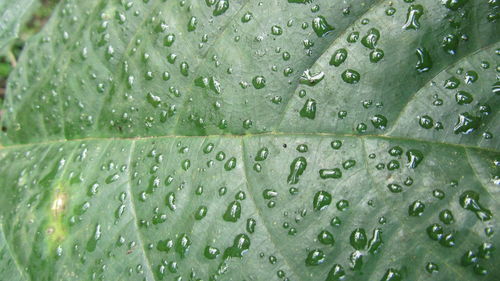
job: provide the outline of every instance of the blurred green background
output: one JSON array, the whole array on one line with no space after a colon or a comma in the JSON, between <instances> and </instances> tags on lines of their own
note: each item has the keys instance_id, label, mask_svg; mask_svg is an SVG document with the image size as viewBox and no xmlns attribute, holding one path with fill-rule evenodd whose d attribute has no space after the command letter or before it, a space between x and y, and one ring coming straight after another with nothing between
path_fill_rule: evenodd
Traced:
<instances>
[{"instance_id":1,"label":"blurred green background","mask_svg":"<svg viewBox=\"0 0 500 281\"><path fill-rule=\"evenodd\" d=\"M60 0L40 0L40 6L34 13L29 21L22 28L18 39L14 41L10 47L6 49L4 53L0 53L0 105L4 99L6 88L6 82L10 73L15 66L24 46L25 42L32 36L42 29L42 28L50 16L55 6Z\"/></svg>"}]
</instances>

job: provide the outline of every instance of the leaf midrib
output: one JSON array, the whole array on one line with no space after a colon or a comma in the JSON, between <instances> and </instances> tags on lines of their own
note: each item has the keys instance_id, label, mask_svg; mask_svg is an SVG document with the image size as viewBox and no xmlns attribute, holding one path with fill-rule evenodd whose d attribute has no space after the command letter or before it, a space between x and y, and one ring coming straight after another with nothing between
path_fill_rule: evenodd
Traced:
<instances>
[{"instance_id":1,"label":"leaf midrib","mask_svg":"<svg viewBox=\"0 0 500 281\"><path fill-rule=\"evenodd\" d=\"M89 141L142 141L168 139L210 138L247 138L273 136L278 137L333 137L341 138L345 137L350 138L372 138L384 140L401 141L407 141L435 145L454 147L464 149L470 149L488 152L498 153L500 150L489 147L483 147L472 145L447 142L443 142L421 139L375 134L368 134L362 135L358 134L326 133L296 133L274 132L263 132L265 133L245 134L224 134L202 135L172 135L156 136L134 137L89 137L76 139L50 140L46 141L22 144L18 144L3 146L0 143L0 152L3 151L12 149L27 148L34 146L60 144Z\"/></svg>"}]
</instances>

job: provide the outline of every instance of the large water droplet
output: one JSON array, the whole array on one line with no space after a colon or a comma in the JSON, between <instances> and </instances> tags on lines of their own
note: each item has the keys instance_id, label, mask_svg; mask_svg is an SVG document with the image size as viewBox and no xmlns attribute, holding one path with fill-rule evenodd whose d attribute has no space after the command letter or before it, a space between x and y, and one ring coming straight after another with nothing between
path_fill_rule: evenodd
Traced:
<instances>
[{"instance_id":1,"label":"large water droplet","mask_svg":"<svg viewBox=\"0 0 500 281\"><path fill-rule=\"evenodd\" d=\"M228 248L224 251L224 258L231 257L235 257L242 258L243 254L249 250L251 243L250 238L245 234L240 234L235 237L235 238L233 242L233 246Z\"/></svg>"},{"instance_id":2,"label":"large water droplet","mask_svg":"<svg viewBox=\"0 0 500 281\"><path fill-rule=\"evenodd\" d=\"M315 118L316 114L316 101L313 99L308 99L303 106L299 113L301 117L307 118L312 120Z\"/></svg>"},{"instance_id":3,"label":"large water droplet","mask_svg":"<svg viewBox=\"0 0 500 281\"><path fill-rule=\"evenodd\" d=\"M219 0L216 4L214 10L213 9L213 14L214 16L218 16L223 14L228 10L229 6L229 0Z\"/></svg>"},{"instance_id":4,"label":"large water droplet","mask_svg":"<svg viewBox=\"0 0 500 281\"><path fill-rule=\"evenodd\" d=\"M424 157L423 153L420 151L415 149L411 149L407 151L406 154L408 160L408 164L407 164L409 168L414 169L418 167L418 166L422 161Z\"/></svg>"},{"instance_id":5,"label":"large water droplet","mask_svg":"<svg viewBox=\"0 0 500 281\"><path fill-rule=\"evenodd\" d=\"M367 243L367 238L365 230L362 228L357 228L351 233L350 238L350 243L353 248L357 250L361 250L365 248Z\"/></svg>"},{"instance_id":6,"label":"large water droplet","mask_svg":"<svg viewBox=\"0 0 500 281\"><path fill-rule=\"evenodd\" d=\"M420 28L420 24L419 21L420 17L424 14L424 10L422 5L411 5L408 9L407 15L406 22L403 26L403 29L415 29L415 30Z\"/></svg>"},{"instance_id":7,"label":"large water droplet","mask_svg":"<svg viewBox=\"0 0 500 281\"><path fill-rule=\"evenodd\" d=\"M356 71L351 69L346 69L341 75L343 81L350 84L355 84L359 82L360 78L360 74Z\"/></svg>"},{"instance_id":8,"label":"large water droplet","mask_svg":"<svg viewBox=\"0 0 500 281\"><path fill-rule=\"evenodd\" d=\"M332 197L330 193L326 191L318 191L315 195L313 201L313 209L317 211L323 210L324 209L330 205L332 200Z\"/></svg>"},{"instance_id":9,"label":"large water droplet","mask_svg":"<svg viewBox=\"0 0 500 281\"><path fill-rule=\"evenodd\" d=\"M232 222L236 222L241 216L241 205L239 201L232 201L228 206L225 213L224 212L223 218L225 221Z\"/></svg>"},{"instance_id":10,"label":"large water droplet","mask_svg":"<svg viewBox=\"0 0 500 281\"><path fill-rule=\"evenodd\" d=\"M342 48L337 50L333 53L329 62L330 65L333 65L337 67L341 64L347 59L348 53L346 49L344 48Z\"/></svg>"},{"instance_id":11,"label":"large water droplet","mask_svg":"<svg viewBox=\"0 0 500 281\"><path fill-rule=\"evenodd\" d=\"M362 38L361 43L366 47L372 49L374 49L380 37L380 32L379 30L375 28L370 28L372 29L369 29L366 35Z\"/></svg>"},{"instance_id":12,"label":"large water droplet","mask_svg":"<svg viewBox=\"0 0 500 281\"><path fill-rule=\"evenodd\" d=\"M307 256L305 262L307 266L316 266L321 264L325 262L326 257L323 251L318 249L313 249L315 250L310 251Z\"/></svg>"},{"instance_id":13,"label":"large water droplet","mask_svg":"<svg viewBox=\"0 0 500 281\"><path fill-rule=\"evenodd\" d=\"M464 134L469 134L473 132L479 128L481 122L481 118L470 114L471 113L465 112L460 114L459 115L457 122L454 127L454 133L457 134L461 133Z\"/></svg>"},{"instance_id":14,"label":"large water droplet","mask_svg":"<svg viewBox=\"0 0 500 281\"><path fill-rule=\"evenodd\" d=\"M334 30L334 27L328 24L328 23L324 17L322 16L316 16L312 21L312 27L315 33L316 33L318 37L322 37Z\"/></svg>"},{"instance_id":15,"label":"large water droplet","mask_svg":"<svg viewBox=\"0 0 500 281\"><path fill-rule=\"evenodd\" d=\"M307 166L307 162L305 158L301 156L302 157L298 157L293 160L290 166L290 173L287 179L288 184L297 184L299 180L299 178L303 173L305 170Z\"/></svg>"},{"instance_id":16,"label":"large water droplet","mask_svg":"<svg viewBox=\"0 0 500 281\"><path fill-rule=\"evenodd\" d=\"M416 53L418 60L415 67L418 72L420 73L429 71L432 68L433 64L432 60L428 51L424 48L416 48Z\"/></svg>"},{"instance_id":17,"label":"large water droplet","mask_svg":"<svg viewBox=\"0 0 500 281\"><path fill-rule=\"evenodd\" d=\"M482 221L487 221L491 219L492 215L491 211L483 207L479 202L479 195L477 192L470 190L464 192L460 195L459 202L462 207L467 210L474 212L478 219Z\"/></svg>"}]
</instances>

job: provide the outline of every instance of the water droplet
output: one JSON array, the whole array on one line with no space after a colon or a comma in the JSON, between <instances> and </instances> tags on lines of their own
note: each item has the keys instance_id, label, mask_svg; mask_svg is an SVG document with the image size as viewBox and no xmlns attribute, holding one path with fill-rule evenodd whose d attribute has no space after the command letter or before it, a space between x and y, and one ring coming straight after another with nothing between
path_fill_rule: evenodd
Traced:
<instances>
[{"instance_id":1,"label":"water droplet","mask_svg":"<svg viewBox=\"0 0 500 281\"><path fill-rule=\"evenodd\" d=\"M253 17L253 14L249 12L247 12L242 16L241 21L242 23L246 23L250 21Z\"/></svg>"},{"instance_id":2,"label":"water droplet","mask_svg":"<svg viewBox=\"0 0 500 281\"><path fill-rule=\"evenodd\" d=\"M347 38L347 42L350 43L354 43L358 41L359 37L359 32L355 31L355 32L350 33Z\"/></svg>"},{"instance_id":3,"label":"water droplet","mask_svg":"<svg viewBox=\"0 0 500 281\"><path fill-rule=\"evenodd\" d=\"M362 38L361 43L367 48L371 49L375 49L375 47L380 37L380 32L379 30L375 28L370 28L372 29L369 29L366 35Z\"/></svg>"},{"instance_id":4,"label":"water droplet","mask_svg":"<svg viewBox=\"0 0 500 281\"><path fill-rule=\"evenodd\" d=\"M356 165L356 161L351 159L347 159L349 160L344 161L342 165L344 169L348 170L349 169L355 166Z\"/></svg>"},{"instance_id":5,"label":"water droplet","mask_svg":"<svg viewBox=\"0 0 500 281\"><path fill-rule=\"evenodd\" d=\"M477 73L477 72L470 70L472 71L467 71L464 76L464 82L468 85L472 84L473 83L478 80L479 76Z\"/></svg>"},{"instance_id":6,"label":"water droplet","mask_svg":"<svg viewBox=\"0 0 500 281\"><path fill-rule=\"evenodd\" d=\"M370 60L372 63L376 63L380 61L384 56L384 54L383 50L377 48L373 50L372 50L369 55Z\"/></svg>"},{"instance_id":7,"label":"water droplet","mask_svg":"<svg viewBox=\"0 0 500 281\"><path fill-rule=\"evenodd\" d=\"M101 226L100 224L96 224L96 225L93 236L90 238L87 244L86 248L88 252L93 252L96 248L98 240L101 238L102 233Z\"/></svg>"},{"instance_id":8,"label":"water droplet","mask_svg":"<svg viewBox=\"0 0 500 281\"><path fill-rule=\"evenodd\" d=\"M263 147L258 151L256 156L255 157L255 161L262 161L266 160L269 154L269 149L267 147Z\"/></svg>"},{"instance_id":9,"label":"water droplet","mask_svg":"<svg viewBox=\"0 0 500 281\"><path fill-rule=\"evenodd\" d=\"M225 163L224 168L227 171L229 171L235 168L236 166L236 158L234 157L232 157Z\"/></svg>"},{"instance_id":10,"label":"water droplet","mask_svg":"<svg viewBox=\"0 0 500 281\"><path fill-rule=\"evenodd\" d=\"M444 36L442 42L442 46L444 51L452 55L454 55L456 54L459 42L459 37L453 34L448 34Z\"/></svg>"},{"instance_id":11,"label":"water droplet","mask_svg":"<svg viewBox=\"0 0 500 281\"><path fill-rule=\"evenodd\" d=\"M184 257L187 253L189 249L189 248L192 243L190 239L187 235L188 234L182 233L184 234L180 235L176 242L175 247L175 251L182 257Z\"/></svg>"},{"instance_id":12,"label":"water droplet","mask_svg":"<svg viewBox=\"0 0 500 281\"><path fill-rule=\"evenodd\" d=\"M247 221L246 228L247 232L251 234L255 232L256 222L256 220L252 218L251 218L247 219Z\"/></svg>"},{"instance_id":13,"label":"water droplet","mask_svg":"<svg viewBox=\"0 0 500 281\"><path fill-rule=\"evenodd\" d=\"M367 243L367 238L365 230L362 228L357 228L351 233L350 238L350 243L353 248L357 250L361 250L365 248Z\"/></svg>"},{"instance_id":14,"label":"water droplet","mask_svg":"<svg viewBox=\"0 0 500 281\"><path fill-rule=\"evenodd\" d=\"M419 72L420 73L429 71L432 68L433 64L432 60L428 51L424 48L416 48L416 53L418 60L415 67L418 73Z\"/></svg>"},{"instance_id":15,"label":"water droplet","mask_svg":"<svg viewBox=\"0 0 500 281\"><path fill-rule=\"evenodd\" d=\"M175 34L171 33L172 34L167 34L164 39L164 46L170 47L171 46L172 46L175 41Z\"/></svg>"},{"instance_id":16,"label":"water droplet","mask_svg":"<svg viewBox=\"0 0 500 281\"><path fill-rule=\"evenodd\" d=\"M424 157L423 153L421 151L414 149L409 149L406 154L408 161L408 162L407 166L412 169L416 169L418 166L422 161Z\"/></svg>"},{"instance_id":17,"label":"water droplet","mask_svg":"<svg viewBox=\"0 0 500 281\"><path fill-rule=\"evenodd\" d=\"M331 194L326 191L318 191L315 195L313 201L313 209L317 211L323 210L331 204L332 198Z\"/></svg>"},{"instance_id":18,"label":"water droplet","mask_svg":"<svg viewBox=\"0 0 500 281\"><path fill-rule=\"evenodd\" d=\"M336 206L339 211L342 211L346 210L349 206L349 201L348 201L344 199L342 199L337 202Z\"/></svg>"},{"instance_id":19,"label":"water droplet","mask_svg":"<svg viewBox=\"0 0 500 281\"><path fill-rule=\"evenodd\" d=\"M305 144L301 144L297 146L296 150L299 152L304 153L308 152L308 146Z\"/></svg>"},{"instance_id":20,"label":"water droplet","mask_svg":"<svg viewBox=\"0 0 500 281\"><path fill-rule=\"evenodd\" d=\"M346 69L341 75L343 81L350 84L355 84L359 82L360 78L360 74L356 71L351 69Z\"/></svg>"},{"instance_id":21,"label":"water droplet","mask_svg":"<svg viewBox=\"0 0 500 281\"><path fill-rule=\"evenodd\" d=\"M408 9L407 15L406 22L403 26L403 29L414 29L416 30L420 28L420 24L419 21L420 17L424 14L424 10L422 5L411 5Z\"/></svg>"},{"instance_id":22,"label":"water droplet","mask_svg":"<svg viewBox=\"0 0 500 281\"><path fill-rule=\"evenodd\" d=\"M215 146L213 143L209 143L204 147L203 151L206 155L207 154L213 151L213 150Z\"/></svg>"},{"instance_id":23,"label":"water droplet","mask_svg":"<svg viewBox=\"0 0 500 281\"><path fill-rule=\"evenodd\" d=\"M466 4L468 0L444 0L442 2L446 8L450 9L451 10L455 11L462 7Z\"/></svg>"},{"instance_id":24,"label":"water droplet","mask_svg":"<svg viewBox=\"0 0 500 281\"><path fill-rule=\"evenodd\" d=\"M182 62L180 65L180 71L182 75L187 77L189 73L189 66L187 62Z\"/></svg>"},{"instance_id":25,"label":"water droplet","mask_svg":"<svg viewBox=\"0 0 500 281\"><path fill-rule=\"evenodd\" d=\"M328 245L334 245L335 240L334 239L333 234L328 231L324 230L322 230L318 235L318 241L323 244Z\"/></svg>"},{"instance_id":26,"label":"water droplet","mask_svg":"<svg viewBox=\"0 0 500 281\"><path fill-rule=\"evenodd\" d=\"M442 226L436 223L435 223L431 225L426 229L428 235L430 239L437 241L441 240L442 239L444 234Z\"/></svg>"},{"instance_id":27,"label":"water droplet","mask_svg":"<svg viewBox=\"0 0 500 281\"><path fill-rule=\"evenodd\" d=\"M467 210L471 211L475 213L478 219L482 221L487 221L491 219L492 215L491 211L483 207L479 202L479 195L477 192L470 190L464 192L460 195L459 202L462 207L463 208Z\"/></svg>"},{"instance_id":28,"label":"water droplet","mask_svg":"<svg viewBox=\"0 0 500 281\"><path fill-rule=\"evenodd\" d=\"M495 249L492 243L488 242L483 242L478 248L478 256L481 258L486 259L490 259L493 251Z\"/></svg>"},{"instance_id":29,"label":"water droplet","mask_svg":"<svg viewBox=\"0 0 500 281\"><path fill-rule=\"evenodd\" d=\"M335 168L331 169L321 169L319 170L320 178L325 179L331 179L329 178L337 179L342 177L342 173L340 169L338 168Z\"/></svg>"},{"instance_id":30,"label":"water droplet","mask_svg":"<svg viewBox=\"0 0 500 281\"><path fill-rule=\"evenodd\" d=\"M382 281L401 281L402 279L401 273L397 270L392 268L389 268L385 273L381 280Z\"/></svg>"},{"instance_id":31,"label":"water droplet","mask_svg":"<svg viewBox=\"0 0 500 281\"><path fill-rule=\"evenodd\" d=\"M196 220L200 220L204 218L206 215L208 211L208 208L205 206L200 206L195 213L195 218Z\"/></svg>"},{"instance_id":32,"label":"water droplet","mask_svg":"<svg viewBox=\"0 0 500 281\"><path fill-rule=\"evenodd\" d=\"M312 73L310 69L306 69L303 73L299 79L299 83L302 84L304 84L310 86L314 86L320 82L321 81L322 81L325 75L324 72L314 73Z\"/></svg>"},{"instance_id":33,"label":"water droplet","mask_svg":"<svg viewBox=\"0 0 500 281\"><path fill-rule=\"evenodd\" d=\"M359 251L355 251L353 252L352 252L349 258L350 260L350 268L354 271L358 271L362 268L363 262L363 254Z\"/></svg>"},{"instance_id":34,"label":"water droplet","mask_svg":"<svg viewBox=\"0 0 500 281\"><path fill-rule=\"evenodd\" d=\"M235 238L233 242L233 246L228 248L224 251L224 258L231 257L235 257L242 258L242 255L246 252L247 252L250 247L251 243L250 238L245 234L240 234L235 237Z\"/></svg>"},{"instance_id":35,"label":"water droplet","mask_svg":"<svg viewBox=\"0 0 500 281\"><path fill-rule=\"evenodd\" d=\"M266 81L264 77L262 76L256 76L252 79L252 83L255 89L261 89L265 87L266 83Z\"/></svg>"},{"instance_id":36,"label":"water droplet","mask_svg":"<svg viewBox=\"0 0 500 281\"><path fill-rule=\"evenodd\" d=\"M216 248L211 246L206 246L204 252L204 256L208 259L213 259L217 258L217 257L220 253L219 249Z\"/></svg>"},{"instance_id":37,"label":"water droplet","mask_svg":"<svg viewBox=\"0 0 500 281\"><path fill-rule=\"evenodd\" d=\"M382 235L382 231L380 228L376 228L373 232L372 237L368 243L368 252L372 254L373 254L377 253L379 249L382 245L383 244Z\"/></svg>"},{"instance_id":38,"label":"water droplet","mask_svg":"<svg viewBox=\"0 0 500 281\"><path fill-rule=\"evenodd\" d=\"M236 222L241 216L241 205L239 201L232 201L228 206L225 213L224 212L223 218L225 221L232 222Z\"/></svg>"},{"instance_id":39,"label":"water droplet","mask_svg":"<svg viewBox=\"0 0 500 281\"><path fill-rule=\"evenodd\" d=\"M342 266L338 264L334 264L332 268L331 268L325 281L339 281L344 279L345 275L345 271Z\"/></svg>"},{"instance_id":40,"label":"water droplet","mask_svg":"<svg viewBox=\"0 0 500 281\"><path fill-rule=\"evenodd\" d=\"M330 65L333 65L337 67L341 65L347 58L348 54L347 50L344 48L342 48L337 50L333 53L329 62Z\"/></svg>"},{"instance_id":41,"label":"water droplet","mask_svg":"<svg viewBox=\"0 0 500 281\"><path fill-rule=\"evenodd\" d=\"M384 130L386 128L387 124L387 119L385 116L378 114L377 114L371 118L371 122L374 127L378 129Z\"/></svg>"},{"instance_id":42,"label":"water droplet","mask_svg":"<svg viewBox=\"0 0 500 281\"><path fill-rule=\"evenodd\" d=\"M459 114L459 117L454 127L454 133L457 134L461 133L464 134L469 134L479 128L481 119L480 117L474 116L467 112L466 112Z\"/></svg>"},{"instance_id":43,"label":"water droplet","mask_svg":"<svg viewBox=\"0 0 500 281\"><path fill-rule=\"evenodd\" d=\"M313 99L308 99L303 106L299 113L301 117L307 118L312 120L315 118L316 114L316 101Z\"/></svg>"},{"instance_id":44,"label":"water droplet","mask_svg":"<svg viewBox=\"0 0 500 281\"><path fill-rule=\"evenodd\" d=\"M446 80L445 81L443 86L447 89L454 89L458 88L460 84L460 80L455 77L452 76Z\"/></svg>"},{"instance_id":45,"label":"water droplet","mask_svg":"<svg viewBox=\"0 0 500 281\"><path fill-rule=\"evenodd\" d=\"M283 34L283 31L281 27L277 25L275 25L271 27L271 33L274 35L278 36Z\"/></svg>"},{"instance_id":46,"label":"water droplet","mask_svg":"<svg viewBox=\"0 0 500 281\"><path fill-rule=\"evenodd\" d=\"M218 0L213 11L213 15L216 16L218 16L223 14L228 10L229 6L229 0Z\"/></svg>"},{"instance_id":47,"label":"water droplet","mask_svg":"<svg viewBox=\"0 0 500 281\"><path fill-rule=\"evenodd\" d=\"M184 160L183 160L181 164L182 169L186 171L190 168L191 164L190 160L188 159Z\"/></svg>"},{"instance_id":48,"label":"water droplet","mask_svg":"<svg viewBox=\"0 0 500 281\"><path fill-rule=\"evenodd\" d=\"M451 247L455 246L455 239L453 234L452 233L448 233L443 236L441 240L439 240L440 245L444 246L445 247Z\"/></svg>"},{"instance_id":49,"label":"water droplet","mask_svg":"<svg viewBox=\"0 0 500 281\"><path fill-rule=\"evenodd\" d=\"M455 101L456 99L457 104L461 105L468 104L472 103L473 99L473 96L469 93L465 91L458 91L455 96Z\"/></svg>"},{"instance_id":50,"label":"water droplet","mask_svg":"<svg viewBox=\"0 0 500 281\"><path fill-rule=\"evenodd\" d=\"M429 129L433 127L434 125L433 119L429 116L428 115L424 115L419 118L419 124L422 128L427 129Z\"/></svg>"},{"instance_id":51,"label":"water droplet","mask_svg":"<svg viewBox=\"0 0 500 281\"><path fill-rule=\"evenodd\" d=\"M290 184L297 184L299 180L299 178L303 173L305 170L307 166L307 162L305 158L301 156L302 157L298 157L293 160L290 166L290 173L287 179L287 183Z\"/></svg>"},{"instance_id":52,"label":"water droplet","mask_svg":"<svg viewBox=\"0 0 500 281\"><path fill-rule=\"evenodd\" d=\"M176 197L174 192L171 192L167 194L166 199L166 203L170 210L174 211L176 210L176 206L175 203Z\"/></svg>"},{"instance_id":53,"label":"water droplet","mask_svg":"<svg viewBox=\"0 0 500 281\"><path fill-rule=\"evenodd\" d=\"M330 225L334 227L337 227L341 225L341 221L339 217L336 216L332 218L330 222Z\"/></svg>"},{"instance_id":54,"label":"water droplet","mask_svg":"<svg viewBox=\"0 0 500 281\"><path fill-rule=\"evenodd\" d=\"M342 145L342 141L338 140L335 140L331 142L331 147L336 150L340 149Z\"/></svg>"},{"instance_id":55,"label":"water droplet","mask_svg":"<svg viewBox=\"0 0 500 281\"><path fill-rule=\"evenodd\" d=\"M394 157L398 157L402 155L403 153L403 149L399 146L393 146L395 147L391 147L388 152L389 154L390 155Z\"/></svg>"},{"instance_id":56,"label":"water droplet","mask_svg":"<svg viewBox=\"0 0 500 281\"><path fill-rule=\"evenodd\" d=\"M334 27L328 24L328 23L324 17L322 16L316 16L312 21L312 27L314 31L317 35L319 37L323 37L329 33L330 32L334 30Z\"/></svg>"},{"instance_id":57,"label":"water droplet","mask_svg":"<svg viewBox=\"0 0 500 281\"><path fill-rule=\"evenodd\" d=\"M439 266L436 264L432 262L428 262L425 267L425 268L427 272L432 274L435 273L439 272Z\"/></svg>"},{"instance_id":58,"label":"water droplet","mask_svg":"<svg viewBox=\"0 0 500 281\"><path fill-rule=\"evenodd\" d=\"M425 209L425 204L419 200L415 200L409 207L408 210L408 214L411 216L421 216L423 213Z\"/></svg>"},{"instance_id":59,"label":"water droplet","mask_svg":"<svg viewBox=\"0 0 500 281\"><path fill-rule=\"evenodd\" d=\"M398 184L390 183L392 184L388 184L387 186L390 191L394 193L399 193L403 191L403 188Z\"/></svg>"},{"instance_id":60,"label":"water droplet","mask_svg":"<svg viewBox=\"0 0 500 281\"><path fill-rule=\"evenodd\" d=\"M452 213L449 209L445 209L439 213L439 218L444 224L448 225L454 222L454 217Z\"/></svg>"},{"instance_id":61,"label":"water droplet","mask_svg":"<svg viewBox=\"0 0 500 281\"><path fill-rule=\"evenodd\" d=\"M318 249L314 249L308 253L305 263L308 266L316 266L321 264L325 262L326 257L323 251Z\"/></svg>"}]
</instances>

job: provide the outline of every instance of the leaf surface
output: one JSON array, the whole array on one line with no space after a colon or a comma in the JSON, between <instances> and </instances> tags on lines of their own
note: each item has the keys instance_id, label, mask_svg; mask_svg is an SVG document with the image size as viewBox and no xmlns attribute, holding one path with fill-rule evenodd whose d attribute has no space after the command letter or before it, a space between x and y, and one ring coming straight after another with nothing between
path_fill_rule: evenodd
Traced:
<instances>
[{"instance_id":1,"label":"leaf surface","mask_svg":"<svg viewBox=\"0 0 500 281\"><path fill-rule=\"evenodd\" d=\"M2 145L0 153L1 222L0 250L2 271L14 280L337 280L494 280L498 273L498 198L500 179L498 69L497 2L481 3L474 1L353 1L349 4L329 1L67 1L62 2L43 31L28 42L18 67L10 78L2 122Z\"/></svg>"}]
</instances>

